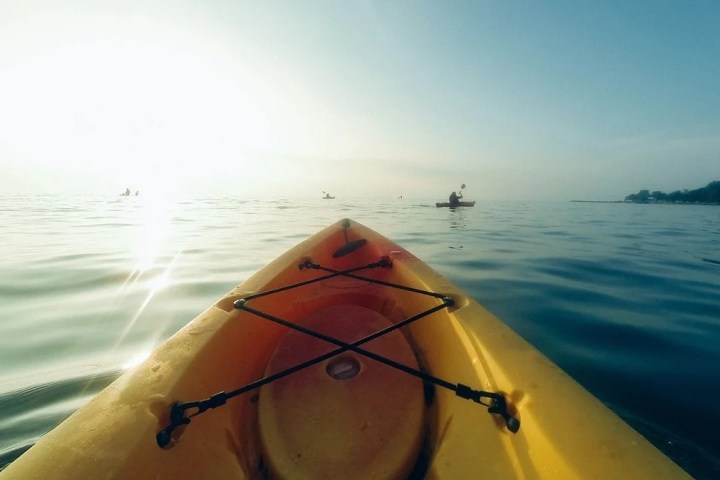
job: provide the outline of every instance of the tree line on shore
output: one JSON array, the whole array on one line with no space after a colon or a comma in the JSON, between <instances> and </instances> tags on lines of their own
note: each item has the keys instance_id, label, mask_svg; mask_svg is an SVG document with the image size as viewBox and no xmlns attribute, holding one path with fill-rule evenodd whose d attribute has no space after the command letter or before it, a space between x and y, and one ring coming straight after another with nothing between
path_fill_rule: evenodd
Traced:
<instances>
[{"instance_id":1,"label":"tree line on shore","mask_svg":"<svg viewBox=\"0 0 720 480\"><path fill-rule=\"evenodd\" d=\"M705 187L692 190L675 191L671 193L666 193L658 191L641 190L635 194L631 194L625 197L625 202L646 203L656 202L669 203L697 203L720 204L720 181L712 181Z\"/></svg>"}]
</instances>

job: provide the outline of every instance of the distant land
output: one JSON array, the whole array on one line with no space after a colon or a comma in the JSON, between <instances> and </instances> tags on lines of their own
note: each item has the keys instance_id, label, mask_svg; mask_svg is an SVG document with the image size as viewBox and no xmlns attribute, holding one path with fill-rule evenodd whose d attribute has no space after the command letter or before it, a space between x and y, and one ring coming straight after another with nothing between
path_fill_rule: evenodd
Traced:
<instances>
[{"instance_id":1,"label":"distant land","mask_svg":"<svg viewBox=\"0 0 720 480\"><path fill-rule=\"evenodd\" d=\"M658 191L641 190L635 194L631 194L625 197L625 202L640 203L677 203L700 204L720 204L720 181L713 181L704 187L692 190L675 191L671 193L666 193Z\"/></svg>"},{"instance_id":2,"label":"distant land","mask_svg":"<svg viewBox=\"0 0 720 480\"><path fill-rule=\"evenodd\" d=\"M686 204L703 204L720 205L720 181L712 181L707 186L692 190L678 190L671 193L666 193L658 191L641 190L637 193L626 196L624 200L607 201L599 200L573 200L570 202L587 203L663 203Z\"/></svg>"}]
</instances>

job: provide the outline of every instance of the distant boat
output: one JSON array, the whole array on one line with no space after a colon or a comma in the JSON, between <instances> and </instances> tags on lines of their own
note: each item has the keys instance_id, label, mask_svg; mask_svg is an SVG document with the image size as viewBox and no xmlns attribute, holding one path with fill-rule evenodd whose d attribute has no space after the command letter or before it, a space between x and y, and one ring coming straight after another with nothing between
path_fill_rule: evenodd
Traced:
<instances>
[{"instance_id":1,"label":"distant boat","mask_svg":"<svg viewBox=\"0 0 720 480\"><path fill-rule=\"evenodd\" d=\"M460 201L457 205L451 206L452 205L448 202L437 202L435 206L439 208L444 207L448 207L452 208L459 207L472 207L475 205L476 201Z\"/></svg>"},{"instance_id":2,"label":"distant boat","mask_svg":"<svg viewBox=\"0 0 720 480\"><path fill-rule=\"evenodd\" d=\"M452 204L452 206L450 202L437 202L435 206L439 208L446 207L452 208L459 207L473 207L476 202L474 201L459 201L460 198L463 198L462 191L467 186L463 183L460 188L459 192L457 194L453 191L449 198L451 200L457 200L457 204Z\"/></svg>"},{"instance_id":3,"label":"distant boat","mask_svg":"<svg viewBox=\"0 0 720 480\"><path fill-rule=\"evenodd\" d=\"M125 192L119 194L119 196L127 197L131 196L131 192L129 188L128 187L125 191ZM139 196L139 190L136 190L134 194L134 196Z\"/></svg>"},{"instance_id":4,"label":"distant boat","mask_svg":"<svg viewBox=\"0 0 720 480\"><path fill-rule=\"evenodd\" d=\"M330 194L323 191L323 192L325 195L321 198L326 199L335 199L335 197L330 195Z\"/></svg>"}]
</instances>

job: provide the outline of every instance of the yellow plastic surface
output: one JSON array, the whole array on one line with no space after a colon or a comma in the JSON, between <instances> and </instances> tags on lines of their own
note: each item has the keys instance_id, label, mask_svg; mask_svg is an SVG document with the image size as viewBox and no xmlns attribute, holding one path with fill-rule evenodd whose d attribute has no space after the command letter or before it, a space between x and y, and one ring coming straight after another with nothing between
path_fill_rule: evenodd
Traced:
<instances>
[{"instance_id":1,"label":"yellow plastic surface","mask_svg":"<svg viewBox=\"0 0 720 480\"><path fill-rule=\"evenodd\" d=\"M439 311L402 329L421 367L434 376L479 389L504 392L521 423L519 433L512 434L484 407L436 387L427 406L422 394L411 388L410 412L403 412L392 402L406 387L398 383L387 400L391 412L416 420L418 404L422 407L422 444L413 478L442 479L677 479L690 477L559 368L454 285L397 244L353 221L345 233L339 221L293 248L234 289L158 348L146 362L125 374L0 473L0 480L25 479L265 479L277 474L293 477L280 456L304 441L308 452L321 451L331 457L353 456L352 445L357 434L353 428L335 431L332 442L323 438L299 416L322 411L320 398L327 399L326 412L342 412L348 400L314 382L318 395L307 402L311 409L302 411L296 403L287 413L278 411L285 400L274 396L281 388L250 392L197 416L175 435L174 445L164 450L156 446L155 435L168 424L170 406L175 402L204 399L220 391L228 391L262 378L272 362L282 362L280 343L289 337L288 329L233 307L233 302L252 293L324 276L327 272L297 268L307 259L336 270L358 267L388 257L394 266L362 271L357 274L453 296L457 306ZM253 307L294 323L312 319L316 311L345 304L365 308L394 323L437 305L438 299L350 278L336 277L247 302ZM305 458L306 478L343 478L347 477ZM334 258L333 253L346 244L346 233L349 240L364 239L368 242L345 256ZM393 455L383 450L358 454L360 464L377 453L383 465L395 462ZM408 443L415 443L415 425L406 432L391 428L394 435L411 434ZM409 458L415 457L415 445L402 455L403 472ZM351 426L354 419L349 409L337 417ZM362 395L368 402L385 397L378 391L378 397ZM397 436L388 450L406 441ZM348 470L355 469L354 459L348 459ZM375 415L375 406L361 415Z\"/></svg>"},{"instance_id":2,"label":"yellow plastic surface","mask_svg":"<svg viewBox=\"0 0 720 480\"><path fill-rule=\"evenodd\" d=\"M417 460L424 432L424 407L422 381L417 378L353 352L346 352L261 388L259 401L260 427L265 459L276 478L299 478L388 479L407 478ZM302 326L349 343L359 340L391 325L390 321L375 311L359 306L339 305L322 308L301 321ZM281 341L270 362L267 374L279 372L317 357L338 347L296 331L291 331ZM401 332L395 331L362 346L367 350L416 369L418 365L411 347Z\"/></svg>"}]
</instances>

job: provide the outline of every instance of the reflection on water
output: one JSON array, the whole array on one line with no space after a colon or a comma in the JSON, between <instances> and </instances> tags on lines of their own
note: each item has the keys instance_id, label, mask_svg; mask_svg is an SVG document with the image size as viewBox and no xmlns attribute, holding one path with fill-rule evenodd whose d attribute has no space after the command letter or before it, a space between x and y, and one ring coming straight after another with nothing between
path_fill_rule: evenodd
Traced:
<instances>
[{"instance_id":1,"label":"reflection on water","mask_svg":"<svg viewBox=\"0 0 720 480\"><path fill-rule=\"evenodd\" d=\"M464 230L468 226L469 214L466 210L473 207L457 207L453 208L441 209L447 212L448 223L450 231ZM465 232L457 232L457 234L451 233L449 239L448 249L459 250L464 249L463 240L465 237Z\"/></svg>"},{"instance_id":2,"label":"reflection on water","mask_svg":"<svg viewBox=\"0 0 720 480\"><path fill-rule=\"evenodd\" d=\"M450 224L450 229L461 228L465 228L467 225L468 217L467 208L448 208Z\"/></svg>"},{"instance_id":3,"label":"reflection on water","mask_svg":"<svg viewBox=\"0 0 720 480\"><path fill-rule=\"evenodd\" d=\"M143 362L148 358L149 358L153 350L152 348L146 348L146 349L138 351L135 355L129 358L121 367L123 371L129 370L139 365Z\"/></svg>"}]
</instances>

